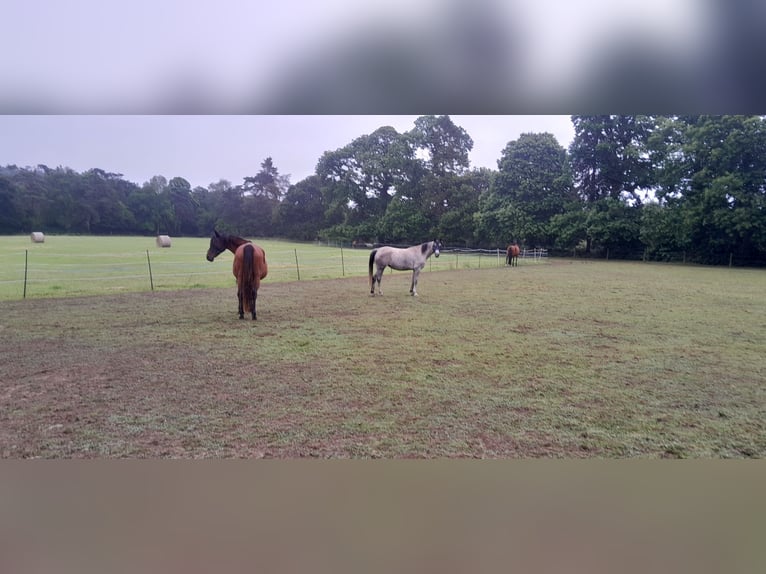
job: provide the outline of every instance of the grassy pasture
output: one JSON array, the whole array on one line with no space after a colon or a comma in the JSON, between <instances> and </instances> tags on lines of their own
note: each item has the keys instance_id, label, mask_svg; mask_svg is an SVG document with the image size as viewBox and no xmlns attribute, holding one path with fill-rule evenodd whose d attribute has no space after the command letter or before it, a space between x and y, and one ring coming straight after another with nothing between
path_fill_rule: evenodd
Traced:
<instances>
[{"instance_id":1,"label":"grassy pasture","mask_svg":"<svg viewBox=\"0 0 766 574\"><path fill-rule=\"evenodd\" d=\"M766 455L766 361L766 273L760 270L613 262L553 261L549 264L455 269L449 253L438 260L446 268L422 273L418 299L408 295L410 273L385 273L382 297L369 297L364 259L345 278L299 281L269 277L259 293L259 321L238 321L230 264L204 262L199 240L175 241L171 251L189 252L189 267L222 267L219 286L63 298L41 297L0 301L0 456L5 458L158 457L301 457L362 458L455 457L746 458ZM267 247L267 255L278 251L279 243Z\"/></svg>"},{"instance_id":2,"label":"grassy pasture","mask_svg":"<svg viewBox=\"0 0 766 574\"><path fill-rule=\"evenodd\" d=\"M172 248L161 248L156 246L154 237L47 236L44 244L34 244L25 236L0 237L0 300L22 298L24 293L25 256L28 260L26 297L61 297L145 291L189 289L227 287L232 285L234 280L231 273L232 253L224 251L212 264L204 258L210 240L199 238L172 238ZM349 277L366 275L370 250L330 247L321 245L273 240L256 240L266 251L270 282ZM438 259L432 257L427 268L431 270L464 269L501 266L505 259L496 255L445 254Z\"/></svg>"}]
</instances>

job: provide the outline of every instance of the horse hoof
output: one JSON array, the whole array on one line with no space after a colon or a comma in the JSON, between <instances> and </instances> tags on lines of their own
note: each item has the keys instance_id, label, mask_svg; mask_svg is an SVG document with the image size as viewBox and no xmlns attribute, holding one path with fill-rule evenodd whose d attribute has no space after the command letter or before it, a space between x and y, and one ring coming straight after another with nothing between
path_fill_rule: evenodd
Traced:
<instances>
[{"instance_id":1,"label":"horse hoof","mask_svg":"<svg viewBox=\"0 0 766 574\"><path fill-rule=\"evenodd\" d=\"M243 320L244 318L243 314L242 316L241 314L239 317L240 320Z\"/></svg>"}]
</instances>

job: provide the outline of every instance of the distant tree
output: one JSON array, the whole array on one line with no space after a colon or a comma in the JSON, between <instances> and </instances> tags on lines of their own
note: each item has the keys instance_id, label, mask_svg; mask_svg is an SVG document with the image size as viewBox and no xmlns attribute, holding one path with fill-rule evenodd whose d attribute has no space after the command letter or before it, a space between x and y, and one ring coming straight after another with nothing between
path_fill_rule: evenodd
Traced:
<instances>
[{"instance_id":1,"label":"distant tree","mask_svg":"<svg viewBox=\"0 0 766 574\"><path fill-rule=\"evenodd\" d=\"M198 232L196 217L196 211L200 205L192 194L191 185L186 179L179 177L174 177L168 183L163 192L167 195L168 200L172 206L173 210L173 234L192 235Z\"/></svg>"},{"instance_id":2,"label":"distant tree","mask_svg":"<svg viewBox=\"0 0 766 574\"><path fill-rule=\"evenodd\" d=\"M175 217L173 208L167 188L167 180L161 176L155 176L150 181L143 184L141 188L131 193L128 199L128 205L135 218L138 233L155 234L170 233L175 225Z\"/></svg>"},{"instance_id":3,"label":"distant tree","mask_svg":"<svg viewBox=\"0 0 766 574\"><path fill-rule=\"evenodd\" d=\"M476 220L478 237L488 244L499 245L514 241L536 245L550 245L553 241L549 220L554 216L563 212L574 198L566 152L551 133L526 133L507 144L498 163L499 169L488 192L480 202Z\"/></svg>"},{"instance_id":4,"label":"distant tree","mask_svg":"<svg viewBox=\"0 0 766 574\"><path fill-rule=\"evenodd\" d=\"M413 197L414 184L418 176L420 166L414 157L414 150L409 137L399 134L393 127L381 127L371 134L361 136L339 150L324 152L317 165L316 173L322 181L329 212L335 220L342 218L340 224L357 228L360 233L375 233L374 228L386 212L393 197L398 193L403 197Z\"/></svg>"},{"instance_id":5,"label":"distant tree","mask_svg":"<svg viewBox=\"0 0 766 574\"><path fill-rule=\"evenodd\" d=\"M316 238L319 232L325 225L325 204L322 192L320 178L315 175L307 178L290 187L279 207L278 216L279 231L287 237L300 240L312 240Z\"/></svg>"},{"instance_id":6,"label":"distant tree","mask_svg":"<svg viewBox=\"0 0 766 574\"><path fill-rule=\"evenodd\" d=\"M570 147L569 152L575 187L587 203L594 203L606 197L633 201L639 204L642 200L640 190L652 187L654 183L652 165L647 144L654 125L654 118L647 116L638 116L603 115L599 116L572 116L575 135Z\"/></svg>"},{"instance_id":7,"label":"distant tree","mask_svg":"<svg viewBox=\"0 0 766 574\"><path fill-rule=\"evenodd\" d=\"M79 233L91 231L91 222L100 218L97 209L98 196L87 186L87 179L68 167L49 171L44 175L46 192L49 201L45 215L47 222L46 228L66 233Z\"/></svg>"},{"instance_id":8,"label":"distant tree","mask_svg":"<svg viewBox=\"0 0 766 574\"><path fill-rule=\"evenodd\" d=\"M45 180L45 174L49 171L47 167L43 169L39 167L32 169L21 169L14 173L13 180L17 193L18 201L15 209L20 217L24 231L32 231L38 229L45 229L52 202Z\"/></svg>"},{"instance_id":9,"label":"distant tree","mask_svg":"<svg viewBox=\"0 0 766 574\"><path fill-rule=\"evenodd\" d=\"M240 233L255 236L269 236L275 234L277 227L278 211L281 200L289 186L289 177L280 175L278 170L274 165L271 157L267 157L261 164L261 170L254 176L245 177L243 183L239 188L238 213L231 213L227 206L227 222L238 221L236 227ZM233 200L234 196L226 198Z\"/></svg>"},{"instance_id":10,"label":"distant tree","mask_svg":"<svg viewBox=\"0 0 766 574\"><path fill-rule=\"evenodd\" d=\"M168 182L167 178L161 175L155 175L147 182L143 183L143 188L147 190L153 191L158 195L164 192L168 186Z\"/></svg>"},{"instance_id":11,"label":"distant tree","mask_svg":"<svg viewBox=\"0 0 766 574\"><path fill-rule=\"evenodd\" d=\"M766 258L766 185L766 120L760 116L681 116L665 119L662 124L662 136L652 140L654 158L658 166L658 198L666 205L680 214L679 221L685 237L684 242L694 260L709 263L725 263L730 253L745 261L757 261Z\"/></svg>"},{"instance_id":12,"label":"distant tree","mask_svg":"<svg viewBox=\"0 0 766 574\"><path fill-rule=\"evenodd\" d=\"M463 128L454 124L448 115L440 116L422 116L416 119L414 128L407 134L411 139L416 149L424 151L426 156L425 163L425 168L437 177L447 174L461 174L470 167L469 154L473 147L473 140Z\"/></svg>"},{"instance_id":13,"label":"distant tree","mask_svg":"<svg viewBox=\"0 0 766 574\"><path fill-rule=\"evenodd\" d=\"M689 247L687 231L680 210L666 202L657 202L653 203L645 203L642 208L641 213L639 237L645 247L650 258L662 260L670 260L677 259L679 253L687 251Z\"/></svg>"},{"instance_id":14,"label":"distant tree","mask_svg":"<svg viewBox=\"0 0 766 574\"><path fill-rule=\"evenodd\" d=\"M105 172L97 169L92 169L82 175L90 182L90 190L91 196L97 216L93 229L93 233L126 233L133 229L134 223L134 218L127 205L128 196L138 188L134 183L124 180L122 174Z\"/></svg>"},{"instance_id":15,"label":"distant tree","mask_svg":"<svg viewBox=\"0 0 766 574\"><path fill-rule=\"evenodd\" d=\"M626 229L604 224L603 218L616 215L615 206L610 200L622 201L637 208L642 204L641 191L650 189L654 184L654 174L648 144L654 125L654 118L648 116L602 115L598 116L571 116L576 134L569 149L574 186L585 205L585 210L592 210L591 223L585 231L585 252L590 253L594 237L587 229L598 230L598 236L601 241L614 247L619 238L629 240L622 233ZM606 237L603 232L609 229L621 232L613 237ZM637 236L629 239L630 246L635 243Z\"/></svg>"},{"instance_id":16,"label":"distant tree","mask_svg":"<svg viewBox=\"0 0 766 574\"><path fill-rule=\"evenodd\" d=\"M398 196L389 201L386 212L380 220L377 227L380 242L393 243L408 243L417 242L419 238L428 237L431 224L416 201L410 198Z\"/></svg>"},{"instance_id":17,"label":"distant tree","mask_svg":"<svg viewBox=\"0 0 766 574\"><path fill-rule=\"evenodd\" d=\"M198 235L206 236L212 233L217 218L216 213L216 195L213 189L216 184L211 184L207 188L200 186L195 187L190 193L196 206L195 213L195 227Z\"/></svg>"},{"instance_id":18,"label":"distant tree","mask_svg":"<svg viewBox=\"0 0 766 574\"><path fill-rule=\"evenodd\" d=\"M595 245L599 246L599 251L612 257L627 258L637 258L643 251L640 239L640 224L641 208L632 206L616 198L607 197L598 201L588 209L585 223L587 235Z\"/></svg>"},{"instance_id":19,"label":"distant tree","mask_svg":"<svg viewBox=\"0 0 766 574\"><path fill-rule=\"evenodd\" d=\"M264 197L276 203L280 201L289 187L289 176L282 176L274 165L271 157L267 157L261 164L261 169L255 176L245 177L242 187L245 195L250 195Z\"/></svg>"},{"instance_id":20,"label":"distant tree","mask_svg":"<svg viewBox=\"0 0 766 574\"><path fill-rule=\"evenodd\" d=\"M0 233L5 234L17 233L24 230L21 212L17 209L17 205L20 200L20 193L16 186L10 178L0 174Z\"/></svg>"},{"instance_id":21,"label":"distant tree","mask_svg":"<svg viewBox=\"0 0 766 574\"><path fill-rule=\"evenodd\" d=\"M450 183L444 187L445 192L441 211L438 221L438 227L432 235L437 235L447 244L471 246L475 240L474 215L479 210L479 198L484 194L488 193L496 172L485 168L474 169L454 178Z\"/></svg>"}]
</instances>

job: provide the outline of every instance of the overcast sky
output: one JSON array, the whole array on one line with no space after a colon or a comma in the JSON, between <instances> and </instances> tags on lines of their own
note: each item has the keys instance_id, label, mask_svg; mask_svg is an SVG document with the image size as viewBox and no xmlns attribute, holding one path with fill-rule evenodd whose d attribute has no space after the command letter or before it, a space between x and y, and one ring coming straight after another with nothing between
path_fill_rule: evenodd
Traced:
<instances>
[{"instance_id":1,"label":"overcast sky","mask_svg":"<svg viewBox=\"0 0 766 574\"><path fill-rule=\"evenodd\" d=\"M236 185L259 171L261 162L269 155L281 174L290 176L290 183L296 183L314 173L317 162L323 153L343 147L357 137L370 133L382 126L392 126L400 133L413 129L416 116L235 116L227 115L205 116L102 116L96 115L14 116L0 116L0 165L67 167L79 172L94 168L121 174L128 180L140 185L157 175L186 178L192 187L203 186L225 179ZM450 116L454 123L464 128L475 142L470 156L471 166L497 169L497 161L508 142L517 139L521 133L552 133L563 147L568 147L574 134L570 116Z\"/></svg>"},{"instance_id":2,"label":"overcast sky","mask_svg":"<svg viewBox=\"0 0 766 574\"><path fill-rule=\"evenodd\" d=\"M0 112L16 114L180 114L268 114L387 113L560 114L658 110L687 113L729 102L762 105L763 83L753 70L763 69L766 4L749 0L577 0L341 0L264 2L248 0L2 0L0 46Z\"/></svg>"}]
</instances>

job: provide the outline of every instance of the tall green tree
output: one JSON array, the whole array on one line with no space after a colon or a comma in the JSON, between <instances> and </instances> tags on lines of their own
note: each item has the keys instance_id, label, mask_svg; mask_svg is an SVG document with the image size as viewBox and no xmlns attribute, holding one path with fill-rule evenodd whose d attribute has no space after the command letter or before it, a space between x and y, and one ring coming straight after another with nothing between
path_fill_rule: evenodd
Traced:
<instances>
[{"instance_id":1,"label":"tall green tree","mask_svg":"<svg viewBox=\"0 0 766 574\"><path fill-rule=\"evenodd\" d=\"M624 236L606 237L604 230L625 231L616 221L607 226L604 218L618 216L613 201L621 201L638 209L647 191L653 187L655 179L648 144L654 125L654 118L647 116L615 115L572 116L575 136L570 146L569 151L574 186L585 205L585 209L593 213L584 219L592 221L585 230L574 231L569 235L576 236L585 233L585 251L590 253L593 241L598 238L603 248L607 243L613 246ZM630 238L631 244L638 238ZM599 231L594 235L590 229ZM582 221L578 218L571 221Z\"/></svg>"},{"instance_id":2,"label":"tall green tree","mask_svg":"<svg viewBox=\"0 0 766 574\"><path fill-rule=\"evenodd\" d=\"M455 124L448 115L440 116L422 116L416 119L414 128L406 134L414 148L418 175L414 180L410 193L405 197L401 197L400 204L395 207L398 214L406 204L408 212L420 211L419 215L416 219L413 212L409 218L410 222L418 221L418 225L410 225L411 235L402 241L421 241L424 236L432 237L439 233L442 219L446 213L462 207L466 198L462 178L470 166L469 154L473 147L473 140L463 128ZM395 214L388 214L389 220ZM454 219L454 213L450 217Z\"/></svg>"},{"instance_id":3,"label":"tall green tree","mask_svg":"<svg viewBox=\"0 0 766 574\"><path fill-rule=\"evenodd\" d=\"M279 206L278 215L278 226L281 234L293 239L304 240L314 240L325 226L325 213L326 207L321 186L321 180L318 176L313 175L291 186Z\"/></svg>"},{"instance_id":4,"label":"tall green tree","mask_svg":"<svg viewBox=\"0 0 766 574\"><path fill-rule=\"evenodd\" d=\"M358 229L360 235L376 233L375 228L385 213L391 200L397 193L402 197L413 197L413 190L419 174L419 165L415 157L413 145L408 137L399 133L392 127L384 126L367 135L361 136L342 148L324 153L317 164L316 173L321 178L329 211L336 220L339 215L343 217L342 226Z\"/></svg>"},{"instance_id":5,"label":"tall green tree","mask_svg":"<svg viewBox=\"0 0 766 574\"><path fill-rule=\"evenodd\" d=\"M553 239L550 227L551 218L563 212L573 199L572 189L566 151L551 133L526 133L506 145L498 162L498 170L488 194L483 200L476 220L478 235L486 241L499 245L514 241L535 245L550 245Z\"/></svg>"},{"instance_id":6,"label":"tall green tree","mask_svg":"<svg viewBox=\"0 0 766 574\"><path fill-rule=\"evenodd\" d=\"M23 222L21 213L16 206L20 200L20 193L17 187L11 178L0 174L0 233L17 233L24 230Z\"/></svg>"},{"instance_id":7,"label":"tall green tree","mask_svg":"<svg viewBox=\"0 0 766 574\"><path fill-rule=\"evenodd\" d=\"M17 170L13 176L13 181L18 192L19 201L16 206L17 211L21 218L22 226L25 231L31 231L45 229L53 202L46 183L47 174L51 171L47 166L39 165L34 168Z\"/></svg>"},{"instance_id":8,"label":"tall green tree","mask_svg":"<svg viewBox=\"0 0 766 574\"><path fill-rule=\"evenodd\" d=\"M191 235L198 233L196 218L196 211L199 205L192 194L191 185L187 180L181 177L174 177L167 184L163 192L167 195L168 200L172 206L173 212L173 227L172 231L174 234Z\"/></svg>"},{"instance_id":9,"label":"tall green tree","mask_svg":"<svg viewBox=\"0 0 766 574\"><path fill-rule=\"evenodd\" d=\"M241 189L241 212L238 218L240 222L239 228L241 233L253 236L269 236L275 234L280 202L289 186L289 177L280 175L271 157L267 157L261 164L261 169L255 176L245 177Z\"/></svg>"},{"instance_id":10,"label":"tall green tree","mask_svg":"<svg viewBox=\"0 0 766 574\"><path fill-rule=\"evenodd\" d=\"M685 253L689 248L689 243L681 211L676 205L672 205L667 202L645 203L641 210L639 238L645 248L650 259L667 260L678 259L680 253Z\"/></svg>"},{"instance_id":11,"label":"tall green tree","mask_svg":"<svg viewBox=\"0 0 766 574\"><path fill-rule=\"evenodd\" d=\"M96 198L86 184L82 175L68 168L60 168L46 173L45 183L46 193L50 201L45 216L48 228L66 233L82 233L91 231L90 223L100 218L96 208Z\"/></svg>"},{"instance_id":12,"label":"tall green tree","mask_svg":"<svg viewBox=\"0 0 766 574\"><path fill-rule=\"evenodd\" d=\"M273 163L273 159L269 155L261 164L261 168L258 173L254 176L245 177L242 186L244 194L263 197L277 203L281 200L289 187L289 176L280 175L279 171Z\"/></svg>"},{"instance_id":13,"label":"tall green tree","mask_svg":"<svg viewBox=\"0 0 766 574\"><path fill-rule=\"evenodd\" d=\"M575 133L569 151L575 187L586 202L592 204L605 197L628 200L638 204L642 201L641 191L652 187L654 183L652 165L647 144L654 125L654 118L647 116L613 115L594 116L571 116Z\"/></svg>"},{"instance_id":14,"label":"tall green tree","mask_svg":"<svg viewBox=\"0 0 766 574\"><path fill-rule=\"evenodd\" d=\"M419 241L420 237L424 241L430 234L431 222L426 216L417 201L409 197L396 196L389 202L386 212L377 224L377 231L380 242L391 243L410 243Z\"/></svg>"},{"instance_id":15,"label":"tall green tree","mask_svg":"<svg viewBox=\"0 0 766 574\"><path fill-rule=\"evenodd\" d=\"M461 127L457 126L447 114L440 116L422 116L416 119L414 128L408 134L416 149L424 152L425 157L424 161L426 170L438 177L448 174L461 174L470 168L469 153L473 148L474 142L467 132Z\"/></svg>"},{"instance_id":16,"label":"tall green tree","mask_svg":"<svg viewBox=\"0 0 766 574\"><path fill-rule=\"evenodd\" d=\"M134 226L134 217L126 203L129 196L136 188L134 184L123 179L122 174L107 172L96 167L82 174L81 182L82 188L82 194L79 199L82 213L86 219L86 233L124 233Z\"/></svg>"},{"instance_id":17,"label":"tall green tree","mask_svg":"<svg viewBox=\"0 0 766 574\"><path fill-rule=\"evenodd\" d=\"M162 176L155 176L149 181L144 183L140 188L131 193L127 200L129 209L133 214L136 222L137 232L151 234L160 234L171 233L174 228L175 220L174 211L167 189L167 180Z\"/></svg>"},{"instance_id":18,"label":"tall green tree","mask_svg":"<svg viewBox=\"0 0 766 574\"><path fill-rule=\"evenodd\" d=\"M444 243L469 246L473 245L475 237L474 220L474 214L479 210L479 198L484 194L488 193L495 175L495 171L485 168L477 168L451 178L445 185L444 201L438 222L438 226L434 234L441 238Z\"/></svg>"},{"instance_id":19,"label":"tall green tree","mask_svg":"<svg viewBox=\"0 0 766 574\"><path fill-rule=\"evenodd\" d=\"M670 207L679 211L687 244L693 259L710 263L724 263L732 253L744 261L759 260L766 255L766 139L766 120L760 116L710 116L682 117L665 119L663 133L675 136L652 140L656 159L660 167L658 178L658 197Z\"/></svg>"}]
</instances>

